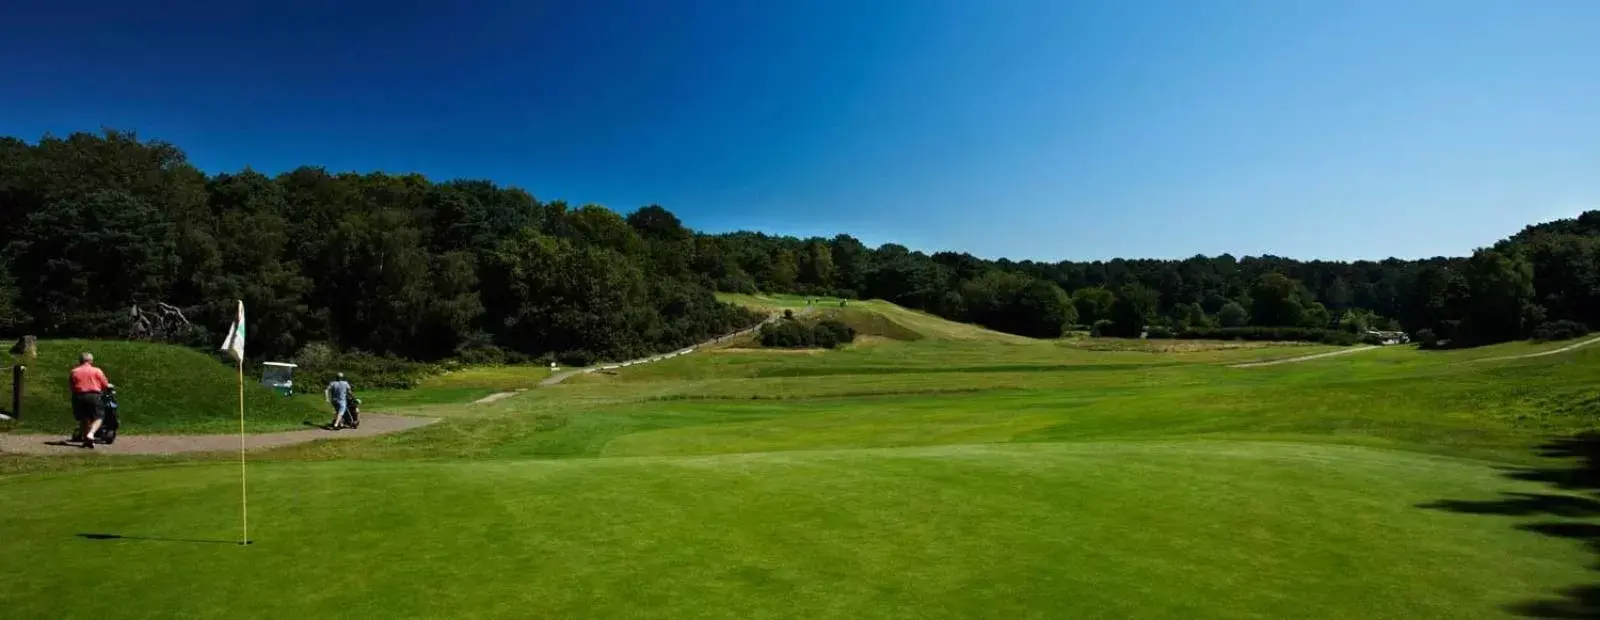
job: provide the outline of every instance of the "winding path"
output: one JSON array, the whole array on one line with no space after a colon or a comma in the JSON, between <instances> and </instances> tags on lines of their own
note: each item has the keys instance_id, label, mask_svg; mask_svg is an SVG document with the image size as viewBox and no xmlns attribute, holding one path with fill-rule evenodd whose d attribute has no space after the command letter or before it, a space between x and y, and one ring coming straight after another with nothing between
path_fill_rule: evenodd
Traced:
<instances>
[{"instance_id":1,"label":"winding path","mask_svg":"<svg viewBox=\"0 0 1600 620\"><path fill-rule=\"evenodd\" d=\"M656 362L691 353L700 348L717 344L755 332L763 326L778 320L783 316L775 312L756 326L714 338L704 342L669 353L599 366L562 371L540 381L538 385L542 387L559 384L572 377L582 374L587 374L599 371L614 370L635 365ZM806 315L813 311L813 307L805 307L794 313L798 315ZM486 398L492 398L501 394L495 394ZM500 393L510 395L515 393Z\"/></svg>"},{"instance_id":2,"label":"winding path","mask_svg":"<svg viewBox=\"0 0 1600 620\"><path fill-rule=\"evenodd\" d=\"M1600 342L1600 336L1598 336L1550 350L1523 354L1493 357L1470 360L1461 363L1475 363L1536 358L1564 353L1591 345ZM1231 365L1230 368L1244 368L1259 367L1306 361L1329 357L1356 353L1381 347L1365 346L1318 354L1282 359L1255 362Z\"/></svg>"},{"instance_id":3,"label":"winding path","mask_svg":"<svg viewBox=\"0 0 1600 620\"><path fill-rule=\"evenodd\" d=\"M1362 352L1379 348L1378 346L1367 346L1355 347L1324 353L1281 359L1254 362L1230 365L1230 368L1252 368L1307 361Z\"/></svg>"},{"instance_id":4,"label":"winding path","mask_svg":"<svg viewBox=\"0 0 1600 620\"><path fill-rule=\"evenodd\" d=\"M360 429L331 431L319 428L245 435L246 448L251 450L300 444L322 439L347 439L379 436L426 426L438 422L438 418L411 417L371 413L362 415ZM166 454L238 451L240 436L225 434L208 435L123 435L112 445L97 445L92 453L123 454ZM0 453L43 454L83 454L92 452L77 444L66 444L62 435L0 433Z\"/></svg>"},{"instance_id":5,"label":"winding path","mask_svg":"<svg viewBox=\"0 0 1600 620\"><path fill-rule=\"evenodd\" d=\"M1595 337L1551 350L1517 355L1495 357L1472 360L1473 363L1492 361L1499 361L1534 358L1558 354L1570 351L1590 345L1600 341L1600 337Z\"/></svg>"}]
</instances>

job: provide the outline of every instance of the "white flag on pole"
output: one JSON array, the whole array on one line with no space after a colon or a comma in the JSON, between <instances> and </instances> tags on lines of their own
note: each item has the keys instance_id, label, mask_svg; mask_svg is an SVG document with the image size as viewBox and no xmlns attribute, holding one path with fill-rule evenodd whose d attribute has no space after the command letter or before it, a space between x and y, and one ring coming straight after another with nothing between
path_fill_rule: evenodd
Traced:
<instances>
[{"instance_id":1,"label":"white flag on pole","mask_svg":"<svg viewBox=\"0 0 1600 620\"><path fill-rule=\"evenodd\" d=\"M236 360L242 362L244 357L245 337L245 314L243 302L239 300L237 308L237 314L224 342L221 346L221 350L229 352Z\"/></svg>"}]
</instances>

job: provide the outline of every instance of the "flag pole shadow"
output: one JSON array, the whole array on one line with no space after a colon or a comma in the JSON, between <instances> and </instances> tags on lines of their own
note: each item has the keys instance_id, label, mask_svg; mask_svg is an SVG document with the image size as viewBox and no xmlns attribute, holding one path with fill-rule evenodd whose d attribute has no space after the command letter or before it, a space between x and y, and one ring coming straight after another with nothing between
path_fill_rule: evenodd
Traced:
<instances>
[{"instance_id":1,"label":"flag pole shadow","mask_svg":"<svg viewBox=\"0 0 1600 620\"><path fill-rule=\"evenodd\" d=\"M250 545L255 541L248 541L242 542L235 540L191 539L160 537L134 536L107 533L77 533L77 537L89 540L122 540L152 542L165 542L207 544Z\"/></svg>"}]
</instances>

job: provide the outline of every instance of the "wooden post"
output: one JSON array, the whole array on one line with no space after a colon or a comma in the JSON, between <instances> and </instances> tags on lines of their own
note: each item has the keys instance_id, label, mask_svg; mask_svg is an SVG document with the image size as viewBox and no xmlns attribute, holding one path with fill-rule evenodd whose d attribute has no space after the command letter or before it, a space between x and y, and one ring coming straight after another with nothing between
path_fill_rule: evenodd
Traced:
<instances>
[{"instance_id":1,"label":"wooden post","mask_svg":"<svg viewBox=\"0 0 1600 620\"><path fill-rule=\"evenodd\" d=\"M20 419L22 416L22 406L23 402L25 366L19 364L13 366L13 386L12 415L14 419Z\"/></svg>"}]
</instances>

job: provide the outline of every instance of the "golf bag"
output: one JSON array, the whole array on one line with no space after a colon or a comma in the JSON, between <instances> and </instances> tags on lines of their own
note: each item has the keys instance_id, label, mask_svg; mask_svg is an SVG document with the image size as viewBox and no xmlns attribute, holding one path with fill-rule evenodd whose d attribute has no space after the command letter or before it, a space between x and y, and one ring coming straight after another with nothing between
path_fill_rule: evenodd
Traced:
<instances>
[{"instance_id":1,"label":"golf bag","mask_svg":"<svg viewBox=\"0 0 1600 620\"><path fill-rule=\"evenodd\" d=\"M352 397L348 400L343 414L336 414L335 421L331 428L336 429L341 427L348 428L359 428L360 399L354 398L352 393Z\"/></svg>"},{"instance_id":2,"label":"golf bag","mask_svg":"<svg viewBox=\"0 0 1600 620\"><path fill-rule=\"evenodd\" d=\"M109 386L102 394L102 404L104 412L104 419L96 439L105 444L109 445L115 442L120 426L119 406L117 402L114 387Z\"/></svg>"},{"instance_id":3,"label":"golf bag","mask_svg":"<svg viewBox=\"0 0 1600 620\"><path fill-rule=\"evenodd\" d=\"M116 399L114 386L109 386L101 393L103 416L101 426L95 438L96 442L109 445L114 443L120 428L119 405ZM80 442L85 441L81 430L77 430L72 437L72 442Z\"/></svg>"}]
</instances>

